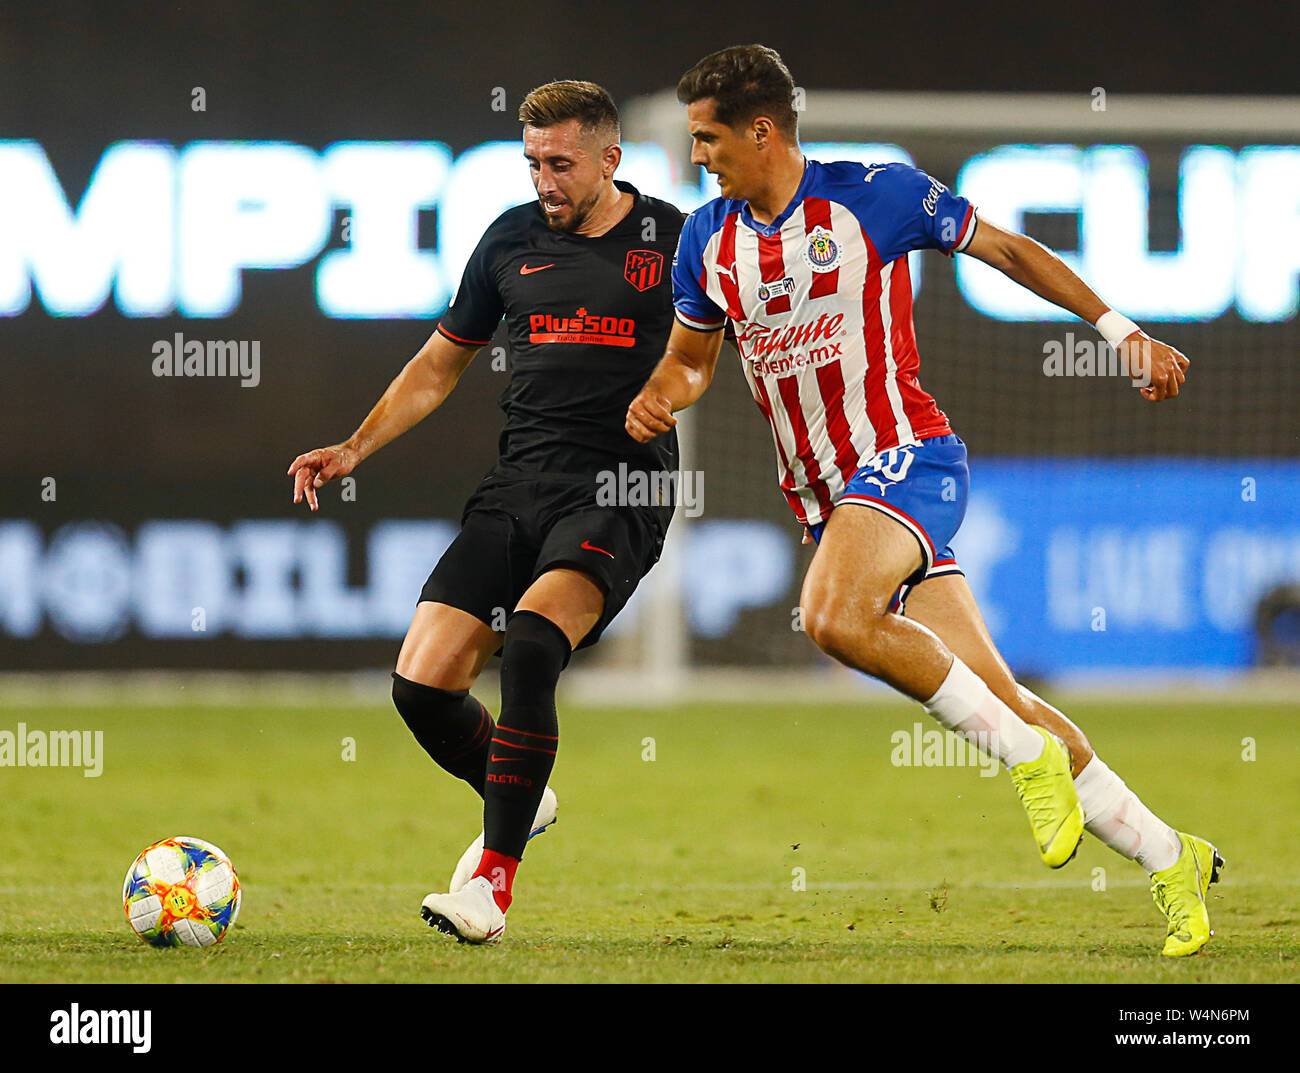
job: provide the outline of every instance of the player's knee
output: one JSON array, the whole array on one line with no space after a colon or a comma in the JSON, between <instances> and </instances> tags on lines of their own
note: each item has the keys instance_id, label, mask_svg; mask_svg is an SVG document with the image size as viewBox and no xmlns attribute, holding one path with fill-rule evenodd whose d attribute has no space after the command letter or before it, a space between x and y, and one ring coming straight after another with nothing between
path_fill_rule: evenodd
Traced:
<instances>
[{"instance_id":1,"label":"player's knee","mask_svg":"<svg viewBox=\"0 0 1300 1073\"><path fill-rule=\"evenodd\" d=\"M883 615L875 613L870 609L864 614L860 608L853 608L839 601L812 600L803 608L803 622L809 638L825 653L842 662L869 673L874 673L872 663Z\"/></svg>"},{"instance_id":2,"label":"player's knee","mask_svg":"<svg viewBox=\"0 0 1300 1073\"><path fill-rule=\"evenodd\" d=\"M827 615L811 616L806 625L806 630L810 639L825 653L843 662L848 651L850 638L843 621Z\"/></svg>"},{"instance_id":3,"label":"player's knee","mask_svg":"<svg viewBox=\"0 0 1300 1073\"><path fill-rule=\"evenodd\" d=\"M437 721L447 712L458 707L466 695L466 690L449 690L436 686L413 681L394 671L393 675L392 698L396 709L409 726L414 727L431 719Z\"/></svg>"},{"instance_id":4,"label":"player's knee","mask_svg":"<svg viewBox=\"0 0 1300 1073\"><path fill-rule=\"evenodd\" d=\"M468 666L468 661L462 657L445 657L437 660L399 660L394 676L395 685L400 680L410 684L442 691L464 693L472 687L478 674Z\"/></svg>"}]
</instances>

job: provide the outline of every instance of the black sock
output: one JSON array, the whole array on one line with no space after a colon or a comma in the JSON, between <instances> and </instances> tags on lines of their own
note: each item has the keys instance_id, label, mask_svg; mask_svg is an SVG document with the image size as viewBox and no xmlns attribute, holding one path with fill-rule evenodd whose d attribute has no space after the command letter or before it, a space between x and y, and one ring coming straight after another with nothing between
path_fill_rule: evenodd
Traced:
<instances>
[{"instance_id":1,"label":"black sock","mask_svg":"<svg viewBox=\"0 0 1300 1073\"><path fill-rule=\"evenodd\" d=\"M484 799L485 848L520 859L554 763L558 739L555 693L558 678L573 652L564 631L548 619L531 611L518 611L510 618L506 630L500 675L502 707L489 752Z\"/></svg>"},{"instance_id":2,"label":"black sock","mask_svg":"<svg viewBox=\"0 0 1300 1073\"><path fill-rule=\"evenodd\" d=\"M470 784L480 796L484 795L488 748L495 728L491 715L467 690L449 691L410 681L393 672L393 699L396 707L417 741L444 770Z\"/></svg>"}]
</instances>

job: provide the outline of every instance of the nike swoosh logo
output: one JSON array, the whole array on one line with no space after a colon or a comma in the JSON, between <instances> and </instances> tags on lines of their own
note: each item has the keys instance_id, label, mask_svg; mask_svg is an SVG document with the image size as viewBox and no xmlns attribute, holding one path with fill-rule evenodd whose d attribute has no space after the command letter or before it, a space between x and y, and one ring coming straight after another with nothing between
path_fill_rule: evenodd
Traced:
<instances>
[{"instance_id":1,"label":"nike swoosh logo","mask_svg":"<svg viewBox=\"0 0 1300 1073\"><path fill-rule=\"evenodd\" d=\"M595 551L608 556L612 559L616 558L612 553L602 548L600 548L584 540L580 546L583 549Z\"/></svg>"},{"instance_id":2,"label":"nike swoosh logo","mask_svg":"<svg viewBox=\"0 0 1300 1073\"><path fill-rule=\"evenodd\" d=\"M521 266L519 275L524 276L539 272L554 267L554 263L546 265L533 267L530 267L526 264Z\"/></svg>"}]
</instances>

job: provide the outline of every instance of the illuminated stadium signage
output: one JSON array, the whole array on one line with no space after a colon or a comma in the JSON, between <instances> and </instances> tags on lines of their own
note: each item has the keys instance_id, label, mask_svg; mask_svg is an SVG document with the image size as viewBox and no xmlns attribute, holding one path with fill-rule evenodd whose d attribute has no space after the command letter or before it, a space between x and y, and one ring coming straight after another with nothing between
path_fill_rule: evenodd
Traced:
<instances>
[{"instance_id":1,"label":"illuminated stadium signage","mask_svg":"<svg viewBox=\"0 0 1300 1073\"><path fill-rule=\"evenodd\" d=\"M1073 269L1103 292L1107 300L1133 317L1155 320L1212 320L1233 306L1250 321L1282 321L1296 316L1300 244L1300 146L1253 146L1238 152L1215 146L1189 146L1181 156L1178 191L1179 248L1171 252L1150 252L1148 241L1148 171L1146 157L1133 146L1105 145L1092 147L1007 145L972 158L960 171L957 188L992 219L1018 229L1026 212L1078 213L1080 251L1058 251ZM958 259L958 284L971 306L1001 320L1065 320L1072 316L1012 282L999 272L971 258Z\"/></svg>"},{"instance_id":2,"label":"illuminated stadium signage","mask_svg":"<svg viewBox=\"0 0 1300 1073\"><path fill-rule=\"evenodd\" d=\"M268 519L240 521L226 527L207 520L148 521L131 536L114 526L88 521L62 525L47 541L34 521L0 520L0 637L35 638L48 625L58 636L82 644L108 643L131 631L148 640L209 640L223 635L250 640L401 638L408 628L416 597L430 569L458 533L452 521L378 521L365 537L366 582L359 586L348 581L349 544L345 531L334 522ZM795 558L787 527L753 520L707 521L689 532L685 572L693 594L688 621L699 636L712 638L727 635L743 610L772 604L784 595L792 578ZM623 614L611 627L611 636L629 627L636 616Z\"/></svg>"},{"instance_id":3,"label":"illuminated stadium signage","mask_svg":"<svg viewBox=\"0 0 1300 1073\"><path fill-rule=\"evenodd\" d=\"M1247 667L1256 656L1256 608L1270 593L1288 591L1300 574L1300 463L1293 461L1106 461L1094 459L990 459L981 463L979 487L953 546L999 647L1011 664L1050 674L1130 667ZM79 645L99 645L127 637L151 642L398 639L406 632L422 581L458 531L452 520L377 520L362 534L323 519L250 519L221 524L201 519L156 519L128 531L99 522L73 521L48 531L33 520L0 519L0 640L29 641L52 635ZM703 518L678 535L681 573L660 574L655 584L679 586L690 634L701 641L748 635L746 629L790 630L791 590L800 562L797 526L752 519ZM634 628L644 584L610 632ZM1241 473L1252 474L1248 496Z\"/></svg>"},{"instance_id":4,"label":"illuminated stadium signage","mask_svg":"<svg viewBox=\"0 0 1300 1073\"><path fill-rule=\"evenodd\" d=\"M344 318L424 317L445 310L465 263L486 226L507 207L535 197L517 142L486 142L455 159L441 142L341 142L321 151L281 142L195 142L179 150L158 142L119 142L106 149L75 212L41 146L33 141L0 141L0 205L5 215L5 237L0 242L0 316L24 312L35 294L48 312L60 316L85 316L100 310L112 295L125 316L224 317L239 307L244 269L291 269L317 258L330 242L337 211L343 214L343 248L326 251L316 267L316 300L325 316ZM666 154L656 146L626 145L621 175L643 190L673 191ZM419 211L438 210L438 249L421 249L418 244Z\"/></svg>"},{"instance_id":5,"label":"illuminated stadium signage","mask_svg":"<svg viewBox=\"0 0 1300 1073\"><path fill-rule=\"evenodd\" d=\"M110 301L127 317L223 317L238 309L245 269L289 269L314 261L317 304L324 315L337 318L427 317L445 309L464 264L486 225L504 209L534 196L517 142L487 142L456 156L439 142L339 142L321 151L286 142L194 142L180 149L155 141L117 142L106 149L77 207L72 206L40 143L28 140L0 141L0 206L5 221L0 246L0 316L20 315L36 301L53 316L90 316ZM1179 244L1172 252L1151 252L1148 237L1148 162L1141 151L1132 146L1001 145L968 160L955 186L992 219L1017 228L1026 213L1073 213L1079 220L1080 249L1059 253L1117 307L1140 320L1212 320L1233 308L1251 322L1283 321L1296 317L1300 262L1300 146L1251 146L1239 151L1208 145L1188 146L1181 155L1178 188ZM957 259L957 284L972 308L1006 322L1066 319L1070 317L971 257ZM675 181L669 155L656 144L628 144L619 174L643 190L693 210L717 189L709 179L695 185ZM909 159L898 146L806 145L819 159ZM437 212L437 248L419 246L419 212ZM334 240L337 213L343 217L340 248Z\"/></svg>"}]
</instances>

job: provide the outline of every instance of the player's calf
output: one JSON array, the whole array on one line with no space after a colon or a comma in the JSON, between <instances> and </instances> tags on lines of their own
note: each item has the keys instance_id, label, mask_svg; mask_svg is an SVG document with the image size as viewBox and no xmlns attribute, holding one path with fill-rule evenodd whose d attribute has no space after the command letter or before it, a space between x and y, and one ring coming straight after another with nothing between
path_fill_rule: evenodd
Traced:
<instances>
[{"instance_id":1,"label":"player's calf","mask_svg":"<svg viewBox=\"0 0 1300 1073\"><path fill-rule=\"evenodd\" d=\"M496 728L491 715L467 690L445 690L411 681L394 672L392 696L395 706L417 741L437 764L449 773L467 782L481 797L484 793L489 742Z\"/></svg>"},{"instance_id":2,"label":"player's calf","mask_svg":"<svg viewBox=\"0 0 1300 1073\"><path fill-rule=\"evenodd\" d=\"M1083 731L1061 712L1012 678L1009 689L1003 688L997 681L989 682L988 678L981 674L995 694L1025 722L1043 728L1064 743L1070 754L1071 772L1076 779L1095 755L1090 743Z\"/></svg>"},{"instance_id":3,"label":"player's calf","mask_svg":"<svg viewBox=\"0 0 1300 1073\"><path fill-rule=\"evenodd\" d=\"M521 858L554 763L558 742L558 722L555 705L555 694L559 676L572 652L568 638L556 623L532 611L517 611L508 622L502 655L501 678L502 704L499 720L488 751L484 816L485 846L513 858Z\"/></svg>"}]
</instances>

